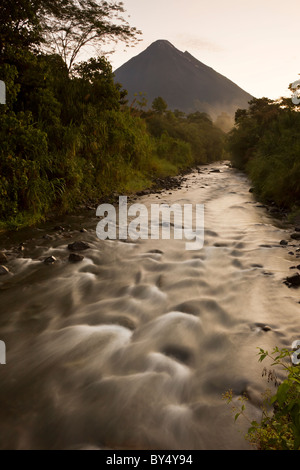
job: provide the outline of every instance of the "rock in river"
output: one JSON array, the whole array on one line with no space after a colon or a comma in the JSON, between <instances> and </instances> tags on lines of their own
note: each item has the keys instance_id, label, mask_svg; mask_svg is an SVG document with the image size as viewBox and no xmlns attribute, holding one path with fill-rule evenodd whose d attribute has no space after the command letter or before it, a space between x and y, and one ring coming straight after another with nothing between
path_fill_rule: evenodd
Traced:
<instances>
[{"instance_id":1,"label":"rock in river","mask_svg":"<svg viewBox=\"0 0 300 470\"><path fill-rule=\"evenodd\" d=\"M300 287L300 276L298 273L290 277L287 277L285 283L290 287Z\"/></svg>"},{"instance_id":2,"label":"rock in river","mask_svg":"<svg viewBox=\"0 0 300 470\"><path fill-rule=\"evenodd\" d=\"M0 265L0 275L5 275L9 273L8 267L7 269L5 266Z\"/></svg>"},{"instance_id":3,"label":"rock in river","mask_svg":"<svg viewBox=\"0 0 300 470\"><path fill-rule=\"evenodd\" d=\"M4 252L1 252L0 250L0 263L5 264L7 263L8 259Z\"/></svg>"},{"instance_id":4,"label":"rock in river","mask_svg":"<svg viewBox=\"0 0 300 470\"><path fill-rule=\"evenodd\" d=\"M291 237L292 239L296 240L300 240L300 232L296 232L292 234Z\"/></svg>"},{"instance_id":5,"label":"rock in river","mask_svg":"<svg viewBox=\"0 0 300 470\"><path fill-rule=\"evenodd\" d=\"M49 256L51 257L47 257L44 261L44 264L49 265L53 264L58 260L53 256Z\"/></svg>"},{"instance_id":6,"label":"rock in river","mask_svg":"<svg viewBox=\"0 0 300 470\"><path fill-rule=\"evenodd\" d=\"M68 245L68 249L72 251L83 251L88 249L91 247L88 244L82 241L78 241L80 242L75 242L71 244Z\"/></svg>"},{"instance_id":7,"label":"rock in river","mask_svg":"<svg viewBox=\"0 0 300 470\"><path fill-rule=\"evenodd\" d=\"M77 263L82 261L84 258L84 256L76 253L71 253L69 256L69 262L73 263Z\"/></svg>"}]
</instances>

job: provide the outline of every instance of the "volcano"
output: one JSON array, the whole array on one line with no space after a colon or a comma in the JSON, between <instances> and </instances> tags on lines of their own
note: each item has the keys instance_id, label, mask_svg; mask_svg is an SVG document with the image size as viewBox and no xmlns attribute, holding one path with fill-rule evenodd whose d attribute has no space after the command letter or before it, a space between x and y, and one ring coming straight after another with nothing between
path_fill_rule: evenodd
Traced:
<instances>
[{"instance_id":1,"label":"volcano","mask_svg":"<svg viewBox=\"0 0 300 470\"><path fill-rule=\"evenodd\" d=\"M182 52L175 47L167 40L157 40L141 53L131 59L115 71L115 81L121 83L122 87L128 91L128 101L130 105L136 98L136 94L142 93L146 95L148 108L150 108L154 99L159 96L166 101L170 110L177 109L186 113L199 112L207 112L213 119L223 113L233 116L237 108L248 108L248 103L253 97L233 82L210 67L199 61L188 52Z\"/></svg>"}]
</instances>

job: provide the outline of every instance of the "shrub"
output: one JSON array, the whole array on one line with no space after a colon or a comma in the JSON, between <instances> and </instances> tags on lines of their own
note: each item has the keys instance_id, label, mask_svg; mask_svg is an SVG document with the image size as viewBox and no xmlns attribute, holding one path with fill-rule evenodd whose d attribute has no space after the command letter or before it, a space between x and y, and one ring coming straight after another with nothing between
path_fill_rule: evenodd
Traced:
<instances>
[{"instance_id":1,"label":"shrub","mask_svg":"<svg viewBox=\"0 0 300 470\"><path fill-rule=\"evenodd\" d=\"M272 366L280 367L284 371L286 378L280 383L272 370L268 372L265 367L262 375L268 377L268 380L272 380L277 388L276 393L272 396L266 391L266 397L262 409L262 418L260 423L252 421L245 438L259 450L300 450L300 366L293 365L291 361L291 352L287 349L280 349L276 346L271 354L260 348L259 355L259 361L262 362L266 357L272 360ZM248 399L245 397L240 397L241 404L240 408L234 407L235 421L242 415L249 421L246 411L245 403ZM229 391L222 396L227 400L227 403L231 403L233 398L232 391ZM273 409L272 414L268 410L270 405Z\"/></svg>"}]
</instances>

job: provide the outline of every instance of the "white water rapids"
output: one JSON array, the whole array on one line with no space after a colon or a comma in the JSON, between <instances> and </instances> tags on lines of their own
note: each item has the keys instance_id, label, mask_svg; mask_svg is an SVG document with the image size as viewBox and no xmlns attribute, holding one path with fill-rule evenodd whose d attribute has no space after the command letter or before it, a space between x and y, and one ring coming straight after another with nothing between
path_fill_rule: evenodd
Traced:
<instances>
[{"instance_id":1,"label":"white water rapids","mask_svg":"<svg viewBox=\"0 0 300 470\"><path fill-rule=\"evenodd\" d=\"M21 233L18 237L29 235L19 256L10 256L8 266L10 274L0 277L0 338L7 346L7 365L0 365L0 449L68 449L72 448L125 449L247 449L251 446L243 439L249 423L241 417L235 424L233 414L222 398L223 392L232 388L237 397L244 393L249 397L246 406L250 419L260 419L261 395L269 385L261 375L264 364L258 363L257 348L290 347L293 341L300 340L300 290L288 288L282 281L291 274L290 267L295 264L299 242L291 242L289 229L278 227L265 208L260 206L249 192L249 183L245 176L222 163L207 166L199 173L191 173L180 189L142 197L138 201L150 207L151 203L205 204L205 245L200 251L185 251L185 240L146 240L134 242L102 241L96 237L96 211L88 218L78 215L76 227L59 235L46 227ZM91 245L82 262L73 264L68 261L68 244L78 239ZM12 242L2 237L2 248L13 254ZM57 257L57 262L49 266L42 263L46 256ZM289 246L280 246L281 239L289 240ZM79 233L80 226L86 226L87 232ZM221 169L220 173L212 172L213 168ZM48 240L42 236L51 233Z\"/></svg>"}]
</instances>

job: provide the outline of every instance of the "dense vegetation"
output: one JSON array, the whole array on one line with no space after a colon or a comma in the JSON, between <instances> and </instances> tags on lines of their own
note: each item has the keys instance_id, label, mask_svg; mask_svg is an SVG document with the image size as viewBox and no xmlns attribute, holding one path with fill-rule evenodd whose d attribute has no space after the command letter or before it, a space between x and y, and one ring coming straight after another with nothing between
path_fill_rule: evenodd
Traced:
<instances>
[{"instance_id":1,"label":"dense vegetation","mask_svg":"<svg viewBox=\"0 0 300 470\"><path fill-rule=\"evenodd\" d=\"M101 54L84 62L76 61L81 49L87 44L106 39L113 40L134 41L138 32L124 21L114 17L123 12L122 4L113 2L61 0L50 1L20 0L13 2L2 0L0 7L0 79L5 82L7 90L6 105L0 104L0 227L15 227L40 221L52 211L63 213L73 210L81 203L90 199L99 199L113 192L132 192L150 185L156 176L173 175L192 165L222 158L224 134L214 126L207 115L199 113L187 116L182 113L168 111L166 103L159 96L150 112L144 112L142 102L126 103L126 92L115 82L110 63Z\"/></svg>"},{"instance_id":2,"label":"dense vegetation","mask_svg":"<svg viewBox=\"0 0 300 470\"><path fill-rule=\"evenodd\" d=\"M249 422L250 426L245 437L257 450L300 450L300 371L298 351L292 352L287 349L280 349L276 346L271 354L260 348L259 355L259 361L261 362L267 358L271 361L271 366L275 366L280 368L280 372L285 374L281 382L277 376L277 371L264 369L262 375L267 377L268 382L272 382L276 388L276 392L272 395L271 390L266 390L265 397L262 407L262 417L260 422L252 421L247 414L246 403L248 399L246 395L238 397L239 404L232 407L236 421L241 415ZM233 403L234 396L231 389L222 396L229 403ZM292 356L296 359L296 365L293 363Z\"/></svg>"},{"instance_id":3,"label":"dense vegetation","mask_svg":"<svg viewBox=\"0 0 300 470\"><path fill-rule=\"evenodd\" d=\"M266 203L274 203L279 207L295 214L299 212L300 202L300 107L293 103L292 99L284 98L275 101L265 98L251 100L249 110L237 110L235 118L235 127L229 134L228 144L234 166L247 172L253 183L254 190L257 196Z\"/></svg>"}]
</instances>

